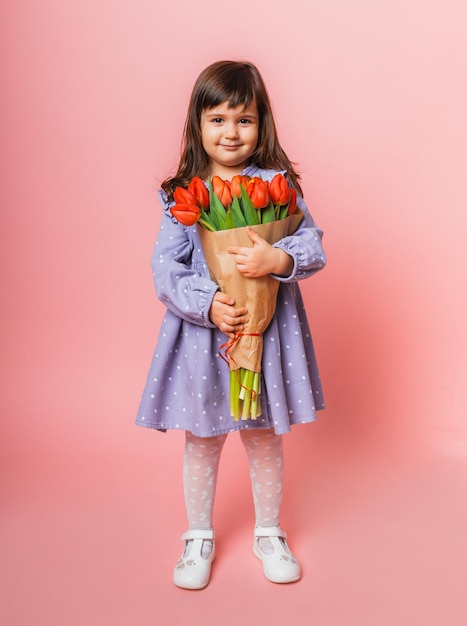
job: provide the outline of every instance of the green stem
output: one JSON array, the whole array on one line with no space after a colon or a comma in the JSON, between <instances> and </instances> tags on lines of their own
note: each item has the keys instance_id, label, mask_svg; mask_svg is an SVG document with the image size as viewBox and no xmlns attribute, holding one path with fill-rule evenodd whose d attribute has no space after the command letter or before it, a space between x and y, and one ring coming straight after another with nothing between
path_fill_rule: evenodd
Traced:
<instances>
[{"instance_id":1,"label":"green stem","mask_svg":"<svg viewBox=\"0 0 467 626\"><path fill-rule=\"evenodd\" d=\"M247 420L250 416L250 409L253 392L253 385L255 373L251 370L245 370L245 375L242 383L244 391L244 399L242 415L242 419Z\"/></svg>"},{"instance_id":2,"label":"green stem","mask_svg":"<svg viewBox=\"0 0 467 626\"><path fill-rule=\"evenodd\" d=\"M245 398L243 402L242 420L245 420L249 419L250 415L251 396L251 392L247 391L245 395Z\"/></svg>"},{"instance_id":3,"label":"green stem","mask_svg":"<svg viewBox=\"0 0 467 626\"><path fill-rule=\"evenodd\" d=\"M240 410L239 387L238 378L238 374L237 370L231 370L230 375L230 408L231 414L236 422L239 420Z\"/></svg>"},{"instance_id":4,"label":"green stem","mask_svg":"<svg viewBox=\"0 0 467 626\"><path fill-rule=\"evenodd\" d=\"M255 371L253 381L253 391L252 396L251 407L250 411L252 419L257 419L258 416L261 415L260 390L260 376L258 372Z\"/></svg>"},{"instance_id":5,"label":"green stem","mask_svg":"<svg viewBox=\"0 0 467 626\"><path fill-rule=\"evenodd\" d=\"M242 401L243 400L245 399L246 387L245 389L246 373L248 371L243 368L239 368L238 371L239 380L241 381L240 389L239 390L239 397Z\"/></svg>"}]
</instances>

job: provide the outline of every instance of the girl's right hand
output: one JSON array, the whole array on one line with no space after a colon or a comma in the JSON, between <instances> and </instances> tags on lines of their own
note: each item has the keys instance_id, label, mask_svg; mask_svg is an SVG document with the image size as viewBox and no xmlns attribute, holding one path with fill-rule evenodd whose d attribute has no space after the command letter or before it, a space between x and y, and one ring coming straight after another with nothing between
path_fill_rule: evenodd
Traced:
<instances>
[{"instance_id":1,"label":"girl's right hand","mask_svg":"<svg viewBox=\"0 0 467 626\"><path fill-rule=\"evenodd\" d=\"M248 322L247 311L246 307L235 309L235 300L223 292L217 291L210 307L209 316L212 322L224 333L232 340L238 333L243 331L244 325Z\"/></svg>"}]
</instances>

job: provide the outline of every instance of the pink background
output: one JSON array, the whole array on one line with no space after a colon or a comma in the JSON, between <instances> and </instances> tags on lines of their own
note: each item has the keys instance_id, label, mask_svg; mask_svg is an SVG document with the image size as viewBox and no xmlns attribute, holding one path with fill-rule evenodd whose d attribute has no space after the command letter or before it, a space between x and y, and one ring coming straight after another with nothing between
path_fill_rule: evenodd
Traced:
<instances>
[{"instance_id":1,"label":"pink background","mask_svg":"<svg viewBox=\"0 0 467 626\"><path fill-rule=\"evenodd\" d=\"M166 3L143 0L5 0L0 8L1 86L2 351L0 623L5 626L133 626L187 624L287 623L298 625L455 626L466 623L467 510L466 283L467 10L462 0L353 0L290 0L284 4L259 1L252 6L206 0ZM221 467L216 516L219 553L209 588L197 593L179 591L170 582L185 525L181 483L182 433L158 434L132 425L164 310L155 296L149 262L160 216L154 190L176 165L182 127L193 82L205 65L222 58L249 59L258 65L269 87L283 146L302 171L305 196L316 220L325 231L328 268L303 286L327 397L327 410L312 427L299 428L286 438L287 484L283 522L305 567L300 584L279 587L267 582L250 550L253 514L244 454L237 437L230 438Z\"/></svg>"}]
</instances>

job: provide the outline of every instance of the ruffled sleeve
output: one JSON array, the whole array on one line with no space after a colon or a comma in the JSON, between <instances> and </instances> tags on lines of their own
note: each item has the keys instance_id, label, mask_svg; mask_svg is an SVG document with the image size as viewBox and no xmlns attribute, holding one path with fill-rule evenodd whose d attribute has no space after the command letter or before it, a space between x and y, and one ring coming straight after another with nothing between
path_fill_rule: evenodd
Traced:
<instances>
[{"instance_id":1,"label":"ruffled sleeve","mask_svg":"<svg viewBox=\"0 0 467 626\"><path fill-rule=\"evenodd\" d=\"M303 212L304 216L297 229L294 234L284 238L275 243L274 246L282 249L291 256L294 262L292 273L288 277L273 275L276 279L282 282L289 282L298 281L309 277L326 266L326 257L322 245L323 232L314 221L310 214L306 204L302 197L298 195L297 200L297 207Z\"/></svg>"},{"instance_id":2,"label":"ruffled sleeve","mask_svg":"<svg viewBox=\"0 0 467 626\"><path fill-rule=\"evenodd\" d=\"M219 286L210 279L205 263L193 263L194 240L197 236L196 226L186 227L181 224L171 215L170 210L171 203L167 202L167 197L164 192L159 191L159 200L164 208L160 227L151 262L157 295L161 301L168 309L181 318L195 324L210 328L216 327L209 319L209 312L215 293L219 290Z\"/></svg>"}]
</instances>

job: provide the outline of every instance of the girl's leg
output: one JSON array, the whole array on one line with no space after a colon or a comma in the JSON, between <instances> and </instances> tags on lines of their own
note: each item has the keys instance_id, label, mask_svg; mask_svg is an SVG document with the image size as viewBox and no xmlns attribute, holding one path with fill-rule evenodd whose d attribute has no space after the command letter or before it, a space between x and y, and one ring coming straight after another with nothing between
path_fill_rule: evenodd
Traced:
<instances>
[{"instance_id":1,"label":"girl's leg","mask_svg":"<svg viewBox=\"0 0 467 626\"><path fill-rule=\"evenodd\" d=\"M187 431L183 467L183 476L185 503L190 530L211 529L215 494L220 457L227 435L204 438L200 438Z\"/></svg>"},{"instance_id":2,"label":"girl's leg","mask_svg":"<svg viewBox=\"0 0 467 626\"><path fill-rule=\"evenodd\" d=\"M287 535L280 527L279 521L283 492L284 469L283 460L282 436L275 434L272 429L264 430L241 430L241 437L248 457L250 477L252 486L256 520L253 549L256 556L262 561L264 573L269 580L276 583L287 583L299 580L301 573L300 565L288 547L286 540Z\"/></svg>"},{"instance_id":3,"label":"girl's leg","mask_svg":"<svg viewBox=\"0 0 467 626\"><path fill-rule=\"evenodd\" d=\"M183 469L184 492L189 528L182 538L185 542L184 552L175 567L173 578L174 583L179 587L190 589L202 589L209 583L211 564L215 557L214 534L212 527L213 510L219 463L221 454L227 435L207 438L199 438L186 431L186 439Z\"/></svg>"},{"instance_id":4,"label":"girl's leg","mask_svg":"<svg viewBox=\"0 0 467 626\"><path fill-rule=\"evenodd\" d=\"M240 435L248 457L249 471L252 487L256 521L256 526L265 527L279 526L280 511L282 502L284 473L282 441L282 436L275 434L272 429L264 430L259 429L249 430L240 430Z\"/></svg>"}]
</instances>

